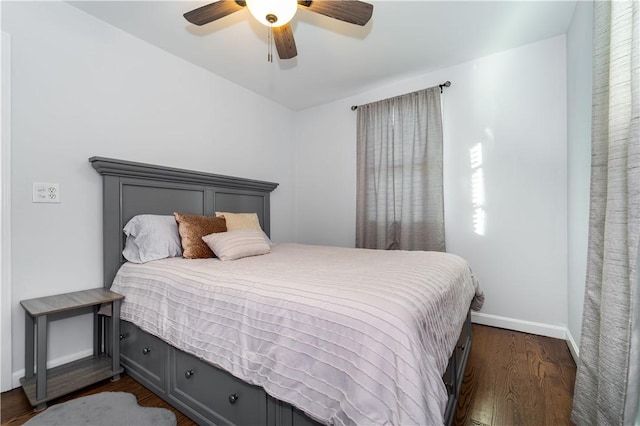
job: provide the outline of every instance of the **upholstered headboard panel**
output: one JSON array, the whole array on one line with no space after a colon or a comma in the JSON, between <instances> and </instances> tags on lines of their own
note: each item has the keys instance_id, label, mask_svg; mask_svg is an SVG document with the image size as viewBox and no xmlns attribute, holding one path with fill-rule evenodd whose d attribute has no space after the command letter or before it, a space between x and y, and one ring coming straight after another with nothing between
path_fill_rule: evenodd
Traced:
<instances>
[{"instance_id":1,"label":"upholstered headboard panel","mask_svg":"<svg viewBox=\"0 0 640 426\"><path fill-rule=\"evenodd\" d=\"M170 215L176 212L195 214L213 215L217 211L240 212L256 212L263 230L270 236L270 194L279 184L274 183L186 170L100 157L91 157L89 160L95 170L103 176L103 235L104 287L110 287L117 271L124 261L122 254L125 239L122 230L126 223L134 216L140 214L159 214Z\"/></svg>"}]
</instances>

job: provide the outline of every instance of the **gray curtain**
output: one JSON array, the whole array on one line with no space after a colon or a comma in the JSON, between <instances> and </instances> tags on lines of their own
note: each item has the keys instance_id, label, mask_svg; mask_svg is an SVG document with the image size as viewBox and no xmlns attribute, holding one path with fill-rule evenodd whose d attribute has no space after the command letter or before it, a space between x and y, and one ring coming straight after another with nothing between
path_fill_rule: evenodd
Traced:
<instances>
[{"instance_id":1,"label":"gray curtain","mask_svg":"<svg viewBox=\"0 0 640 426\"><path fill-rule=\"evenodd\" d=\"M358 107L357 121L357 185L356 246L363 248L445 251L443 185L442 170L443 166L441 105L439 86Z\"/></svg>"},{"instance_id":2,"label":"gray curtain","mask_svg":"<svg viewBox=\"0 0 640 426\"><path fill-rule=\"evenodd\" d=\"M573 405L572 420L579 425L634 425L638 408L640 377L638 369L640 363L638 312L640 290L638 282L638 247L640 236L640 156L639 125L640 91L639 42L640 30L638 1L596 1L594 5L594 59L591 190L588 259L581 343Z\"/></svg>"}]
</instances>

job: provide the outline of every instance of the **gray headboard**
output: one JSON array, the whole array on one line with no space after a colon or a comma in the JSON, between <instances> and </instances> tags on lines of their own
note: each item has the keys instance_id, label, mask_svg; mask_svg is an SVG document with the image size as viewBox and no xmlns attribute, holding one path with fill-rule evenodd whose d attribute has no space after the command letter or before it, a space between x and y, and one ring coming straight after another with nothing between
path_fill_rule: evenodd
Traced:
<instances>
[{"instance_id":1,"label":"gray headboard","mask_svg":"<svg viewBox=\"0 0 640 426\"><path fill-rule=\"evenodd\" d=\"M241 212L256 212L263 230L270 236L270 193L279 185L275 183L213 174L92 156L89 160L94 169L103 176L103 237L104 287L110 287L114 277L124 260L122 254L125 239L122 229L131 218L139 214L155 214L170 215L176 212L189 214L214 215L216 211Z\"/></svg>"}]
</instances>

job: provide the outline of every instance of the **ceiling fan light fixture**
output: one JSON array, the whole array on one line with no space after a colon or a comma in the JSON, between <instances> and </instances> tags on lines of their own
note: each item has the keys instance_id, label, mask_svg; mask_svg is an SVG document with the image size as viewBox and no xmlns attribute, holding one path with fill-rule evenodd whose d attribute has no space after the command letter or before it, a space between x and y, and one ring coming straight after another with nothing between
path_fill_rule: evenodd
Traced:
<instances>
[{"instance_id":1,"label":"ceiling fan light fixture","mask_svg":"<svg viewBox=\"0 0 640 426\"><path fill-rule=\"evenodd\" d=\"M294 16L297 10L297 0L246 0L247 7L253 16L261 23L266 26L278 27L287 24Z\"/></svg>"}]
</instances>

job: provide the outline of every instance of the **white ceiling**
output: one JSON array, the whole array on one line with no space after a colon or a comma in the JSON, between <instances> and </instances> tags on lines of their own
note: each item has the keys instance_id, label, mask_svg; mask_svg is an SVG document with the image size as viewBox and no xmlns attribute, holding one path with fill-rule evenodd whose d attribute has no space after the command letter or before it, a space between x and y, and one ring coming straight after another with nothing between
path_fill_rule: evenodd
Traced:
<instances>
[{"instance_id":1,"label":"white ceiling","mask_svg":"<svg viewBox=\"0 0 640 426\"><path fill-rule=\"evenodd\" d=\"M566 33L573 14L575 1L395 1L372 1L374 9L372 20L364 27L349 24L300 9L292 22L298 53L298 57L288 60L279 60L274 54L274 63L267 63L267 28L256 22L246 9L201 27L190 24L182 17L184 13L212 1L75 1L70 3L90 14L158 47L294 110L299 110L344 98L388 81L451 66L507 49Z\"/></svg>"}]
</instances>

